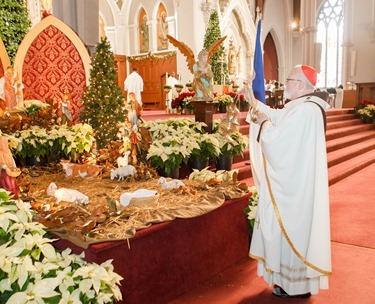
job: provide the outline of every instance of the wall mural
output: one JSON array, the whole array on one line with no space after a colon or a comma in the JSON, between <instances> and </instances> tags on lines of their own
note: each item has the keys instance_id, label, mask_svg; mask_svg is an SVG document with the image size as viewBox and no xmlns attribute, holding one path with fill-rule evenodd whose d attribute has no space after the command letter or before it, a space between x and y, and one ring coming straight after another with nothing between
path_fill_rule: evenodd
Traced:
<instances>
[{"instance_id":1,"label":"wall mural","mask_svg":"<svg viewBox=\"0 0 375 304\"><path fill-rule=\"evenodd\" d=\"M158 32L157 30L158 35L157 46L157 50L167 50L168 48L168 37L167 39L168 31L168 24L166 19L167 15L165 7L161 4L159 5L157 21L158 27Z\"/></svg>"},{"instance_id":2,"label":"wall mural","mask_svg":"<svg viewBox=\"0 0 375 304\"><path fill-rule=\"evenodd\" d=\"M148 19L145 11L142 9L139 16L139 33L140 49L140 53L147 53L149 50L149 36Z\"/></svg>"}]
</instances>

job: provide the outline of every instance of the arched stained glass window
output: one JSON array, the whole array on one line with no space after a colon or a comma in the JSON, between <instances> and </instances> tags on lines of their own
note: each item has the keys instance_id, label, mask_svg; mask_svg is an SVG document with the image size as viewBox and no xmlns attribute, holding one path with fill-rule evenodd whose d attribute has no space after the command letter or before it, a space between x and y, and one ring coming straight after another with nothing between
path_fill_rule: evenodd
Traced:
<instances>
[{"instance_id":1,"label":"arched stained glass window","mask_svg":"<svg viewBox=\"0 0 375 304\"><path fill-rule=\"evenodd\" d=\"M343 15L344 0L326 0L323 4L319 11L317 19L317 33L316 38L318 43L321 43L322 47L321 51L320 70L318 77L317 87L336 87L341 84L342 74L342 52L343 30L344 26L343 19L344 13Z\"/></svg>"}]
</instances>

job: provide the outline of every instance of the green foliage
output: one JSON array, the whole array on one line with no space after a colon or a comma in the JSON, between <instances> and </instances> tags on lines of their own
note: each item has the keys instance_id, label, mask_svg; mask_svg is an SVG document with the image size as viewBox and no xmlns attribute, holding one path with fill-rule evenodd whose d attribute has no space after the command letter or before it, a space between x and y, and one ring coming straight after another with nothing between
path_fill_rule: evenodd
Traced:
<instances>
[{"instance_id":1,"label":"green foliage","mask_svg":"<svg viewBox=\"0 0 375 304\"><path fill-rule=\"evenodd\" d=\"M36 114L41 108L40 106L36 105L32 104L34 105L29 106L31 107L26 108L24 112L26 113L24 114L35 116Z\"/></svg>"},{"instance_id":2,"label":"green foliage","mask_svg":"<svg viewBox=\"0 0 375 304\"><path fill-rule=\"evenodd\" d=\"M18 48L28 31L31 25L31 21L29 19L25 0L0 0L0 36L4 44L6 49L12 65L14 61Z\"/></svg>"},{"instance_id":3,"label":"green foliage","mask_svg":"<svg viewBox=\"0 0 375 304\"><path fill-rule=\"evenodd\" d=\"M248 220L248 231L250 236L252 235L255 224L257 210L259 198L258 192L255 186L254 186L249 189L251 195L249 198L249 202L248 206L243 209L243 211L246 216Z\"/></svg>"},{"instance_id":4,"label":"green foliage","mask_svg":"<svg viewBox=\"0 0 375 304\"><path fill-rule=\"evenodd\" d=\"M219 49L211 58L211 68L214 74L214 83L221 84L230 84L228 68L227 62L220 62L220 58L225 57L225 50L223 44L222 44ZM210 19L208 23L204 39L204 49L206 49L213 43L221 38L222 38L221 34L219 18L217 11L213 11L210 16Z\"/></svg>"},{"instance_id":5,"label":"green foliage","mask_svg":"<svg viewBox=\"0 0 375 304\"><path fill-rule=\"evenodd\" d=\"M120 87L118 87L116 78L117 72L113 53L110 49L110 44L105 36L96 47L96 52L93 56L92 61L92 68L90 72L90 84L82 98L84 107L80 117L82 121L86 122L91 125L94 131L98 149L106 146L112 141L116 139L116 135L119 130L118 124L125 121L126 110L125 109L124 98Z\"/></svg>"}]
</instances>

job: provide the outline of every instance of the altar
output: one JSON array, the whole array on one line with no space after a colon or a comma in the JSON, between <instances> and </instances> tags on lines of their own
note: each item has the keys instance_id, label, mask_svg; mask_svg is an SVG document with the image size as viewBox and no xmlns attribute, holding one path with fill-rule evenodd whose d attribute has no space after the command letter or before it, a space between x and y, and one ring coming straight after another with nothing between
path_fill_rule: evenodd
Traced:
<instances>
[{"instance_id":1,"label":"altar","mask_svg":"<svg viewBox=\"0 0 375 304\"><path fill-rule=\"evenodd\" d=\"M76 253L85 252L85 261L101 263L109 259L113 259L114 270L125 279L122 282L121 291L123 295L123 303L132 304L143 304L148 303L159 304L166 303L180 296L209 278L248 256L249 244L249 235L247 229L247 219L242 210L248 205L249 193L243 197L225 201L223 205L208 213L198 217L183 219L176 219L172 221L155 224L145 229L137 231L136 235L132 238L125 240L92 244L87 249L83 249L66 240L62 239L55 242L55 246L60 249L71 248Z\"/></svg>"}]
</instances>

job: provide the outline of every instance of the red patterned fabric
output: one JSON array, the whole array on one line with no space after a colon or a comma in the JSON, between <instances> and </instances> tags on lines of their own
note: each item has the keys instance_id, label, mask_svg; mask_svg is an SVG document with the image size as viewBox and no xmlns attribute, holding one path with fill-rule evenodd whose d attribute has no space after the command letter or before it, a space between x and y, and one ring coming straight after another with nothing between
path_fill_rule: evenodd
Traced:
<instances>
[{"instance_id":1,"label":"red patterned fabric","mask_svg":"<svg viewBox=\"0 0 375 304\"><path fill-rule=\"evenodd\" d=\"M27 100L37 99L43 101L47 99L52 99L61 100L64 93L70 93L72 97L71 103L73 107L73 118L74 122L78 121L80 111L82 102L82 98L86 85L86 77L83 63L79 53L73 43L64 33L54 26L51 25L43 30L35 39L30 46L26 54L23 66L22 77L22 81L24 85L24 99Z\"/></svg>"},{"instance_id":2,"label":"red patterned fabric","mask_svg":"<svg viewBox=\"0 0 375 304\"><path fill-rule=\"evenodd\" d=\"M4 69L3 64L0 60L0 77L4 76Z\"/></svg>"}]
</instances>

